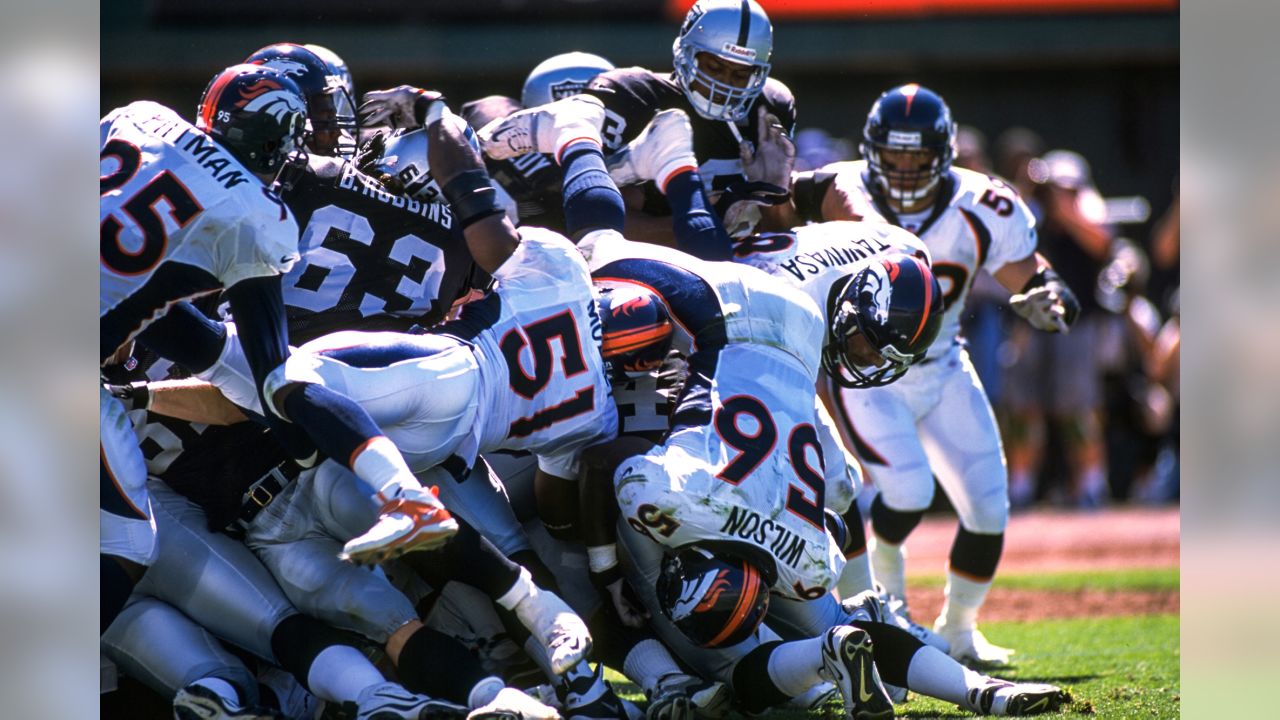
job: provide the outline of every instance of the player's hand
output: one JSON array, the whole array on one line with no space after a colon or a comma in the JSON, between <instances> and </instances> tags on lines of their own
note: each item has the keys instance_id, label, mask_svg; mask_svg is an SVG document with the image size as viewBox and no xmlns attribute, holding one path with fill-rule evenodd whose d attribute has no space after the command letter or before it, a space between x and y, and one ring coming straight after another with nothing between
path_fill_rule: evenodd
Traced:
<instances>
[{"instance_id":1,"label":"player's hand","mask_svg":"<svg viewBox=\"0 0 1280 720\"><path fill-rule=\"evenodd\" d=\"M353 160L356 167L363 172L368 173L370 169L382 156L385 150L385 142L387 135L384 131L373 134L361 145L357 149Z\"/></svg>"},{"instance_id":2,"label":"player's hand","mask_svg":"<svg viewBox=\"0 0 1280 720\"><path fill-rule=\"evenodd\" d=\"M1042 286L1024 293L1015 294L1010 297L1010 307L1037 329L1049 332L1057 332L1065 334L1069 331L1068 320L1069 309L1063 298L1054 287Z\"/></svg>"},{"instance_id":3,"label":"player's hand","mask_svg":"<svg viewBox=\"0 0 1280 720\"><path fill-rule=\"evenodd\" d=\"M744 169L744 174L749 181L767 183L789 189L796 156L796 147L780 120L761 105L757 109L757 124L758 130L755 147L745 141L740 144L740 156Z\"/></svg>"},{"instance_id":4,"label":"player's hand","mask_svg":"<svg viewBox=\"0 0 1280 720\"><path fill-rule=\"evenodd\" d=\"M641 628L645 626L650 617L631 587L624 578L620 577L604 587L623 625L633 628Z\"/></svg>"},{"instance_id":5,"label":"player's hand","mask_svg":"<svg viewBox=\"0 0 1280 720\"><path fill-rule=\"evenodd\" d=\"M439 118L445 104L445 98L441 93L425 90L407 85L403 85L387 90L376 90L365 93L363 102L358 110L362 125L370 127L386 125L396 129L422 127Z\"/></svg>"}]
</instances>

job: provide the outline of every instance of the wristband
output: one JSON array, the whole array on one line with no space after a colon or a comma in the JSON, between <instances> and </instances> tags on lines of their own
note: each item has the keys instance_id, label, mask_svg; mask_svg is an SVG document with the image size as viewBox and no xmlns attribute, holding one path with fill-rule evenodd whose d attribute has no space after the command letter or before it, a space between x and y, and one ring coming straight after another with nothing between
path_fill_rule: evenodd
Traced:
<instances>
[{"instance_id":1,"label":"wristband","mask_svg":"<svg viewBox=\"0 0 1280 720\"><path fill-rule=\"evenodd\" d=\"M1042 266L1037 271L1027 282L1022 289L1020 293L1025 294L1039 287L1054 283L1063 284L1060 277L1050 266Z\"/></svg>"},{"instance_id":2,"label":"wristband","mask_svg":"<svg viewBox=\"0 0 1280 720\"><path fill-rule=\"evenodd\" d=\"M594 573L602 573L618 566L617 544L609 544L602 546L588 547L587 550L590 572Z\"/></svg>"},{"instance_id":3,"label":"wristband","mask_svg":"<svg viewBox=\"0 0 1280 720\"><path fill-rule=\"evenodd\" d=\"M591 582L595 588L603 590L622 578L622 574L620 566L616 565L607 570L600 572L593 571L589 573Z\"/></svg>"},{"instance_id":4,"label":"wristband","mask_svg":"<svg viewBox=\"0 0 1280 720\"><path fill-rule=\"evenodd\" d=\"M497 199L497 192L493 187L485 170L481 169L473 169L462 172L451 180L442 188L442 192L463 229L478 221L494 215L505 214Z\"/></svg>"},{"instance_id":5,"label":"wristband","mask_svg":"<svg viewBox=\"0 0 1280 720\"><path fill-rule=\"evenodd\" d=\"M425 90L417 89L418 96L414 101L414 117L419 127L425 127L431 123L441 119L446 109L446 102L443 94Z\"/></svg>"},{"instance_id":6,"label":"wristband","mask_svg":"<svg viewBox=\"0 0 1280 720\"><path fill-rule=\"evenodd\" d=\"M121 385L109 385L108 388L113 396L125 403L127 411L140 410L149 410L151 403L151 394L146 381L139 381Z\"/></svg>"}]
</instances>

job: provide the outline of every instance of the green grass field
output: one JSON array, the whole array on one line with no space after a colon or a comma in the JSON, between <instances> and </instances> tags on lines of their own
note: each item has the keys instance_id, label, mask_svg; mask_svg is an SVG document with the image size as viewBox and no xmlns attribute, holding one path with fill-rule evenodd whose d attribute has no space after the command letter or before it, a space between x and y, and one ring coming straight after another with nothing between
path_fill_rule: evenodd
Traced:
<instances>
[{"instance_id":1,"label":"green grass field","mask_svg":"<svg viewBox=\"0 0 1280 720\"><path fill-rule=\"evenodd\" d=\"M1144 718L1175 718L1180 716L1180 664L1179 619L1177 615L1145 615L1128 617L1087 618L982 624L985 635L995 644L1018 649L1014 666L990 673L1005 679L1048 682L1070 689L1075 700L1066 712L1043 717ZM1113 590L1178 590L1179 572L1173 569L1001 577L1003 586L1042 590L1070 591L1086 588ZM953 718L973 716L950 704L913 694L909 703L898 707L898 715L911 718ZM807 713L781 711L769 714L782 720L803 720L807 717L840 718L838 706ZM635 688L614 675L615 686L631 699L637 699Z\"/></svg>"}]
</instances>

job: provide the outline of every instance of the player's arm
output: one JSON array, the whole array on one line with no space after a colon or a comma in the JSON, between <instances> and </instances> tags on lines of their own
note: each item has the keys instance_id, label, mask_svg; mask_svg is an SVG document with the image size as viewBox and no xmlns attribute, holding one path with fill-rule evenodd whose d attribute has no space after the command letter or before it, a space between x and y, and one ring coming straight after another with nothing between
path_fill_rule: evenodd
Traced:
<instances>
[{"instance_id":1,"label":"player's arm","mask_svg":"<svg viewBox=\"0 0 1280 720\"><path fill-rule=\"evenodd\" d=\"M749 181L766 183L783 191L776 201L760 205L760 220L757 231L785 231L804 223L793 200L787 193L795 163L796 147L791 135L794 130L794 108L789 119L780 118L766 109L762 102L757 108L757 137L753 146L744 142L739 147L745 175Z\"/></svg>"},{"instance_id":2,"label":"player's arm","mask_svg":"<svg viewBox=\"0 0 1280 720\"><path fill-rule=\"evenodd\" d=\"M232 425L250 419L215 386L196 377L177 380L167 380L151 382L142 381L121 385L106 385L110 393L124 403L127 411L142 409L154 413L191 422L212 425Z\"/></svg>"},{"instance_id":3,"label":"player's arm","mask_svg":"<svg viewBox=\"0 0 1280 720\"><path fill-rule=\"evenodd\" d=\"M438 102L427 125L428 149L432 171L455 216L462 225L468 248L477 265L491 275L513 254L520 241L518 233L505 214L481 157L471 146L460 128L438 120L447 110Z\"/></svg>"},{"instance_id":4,"label":"player's arm","mask_svg":"<svg viewBox=\"0 0 1280 720\"><path fill-rule=\"evenodd\" d=\"M587 548L590 574L593 583L612 603L620 618L630 627L642 627L647 615L627 584L618 565L617 546L617 524L619 511L612 480L617 469L626 459L646 452L654 445L646 439L624 436L586 449L582 456L582 480L579 484L579 501L581 530L583 541Z\"/></svg>"}]
</instances>

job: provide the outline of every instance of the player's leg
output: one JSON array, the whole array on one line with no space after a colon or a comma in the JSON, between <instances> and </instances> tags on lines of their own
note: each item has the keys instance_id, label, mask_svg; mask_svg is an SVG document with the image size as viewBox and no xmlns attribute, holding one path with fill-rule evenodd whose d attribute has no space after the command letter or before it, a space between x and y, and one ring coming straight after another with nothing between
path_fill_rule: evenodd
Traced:
<instances>
[{"instance_id":1,"label":"player's leg","mask_svg":"<svg viewBox=\"0 0 1280 720\"><path fill-rule=\"evenodd\" d=\"M966 355L962 353L960 369L949 372L940 401L920 422L921 436L936 476L955 508L960 520L948 563L945 605L933 629L949 642L952 656L966 662L1006 664L1012 651L989 644L977 629L977 616L992 583L1000 559L1009 512L1007 472L998 427L981 383Z\"/></svg>"},{"instance_id":2,"label":"player's leg","mask_svg":"<svg viewBox=\"0 0 1280 720\"><path fill-rule=\"evenodd\" d=\"M249 524L247 540L278 581L287 596L308 615L335 626L351 630L384 646L404 685L366 678L353 699L361 713L400 711L452 715L491 704L504 685L484 672L477 661L458 641L423 626L412 603L386 579L380 570L371 571L341 561L338 556L343 541L323 531L339 525L336 514L351 523L353 518L367 517L366 499L348 470L327 461L315 471L304 475L267 505ZM432 701L440 697L449 702Z\"/></svg>"},{"instance_id":3,"label":"player's leg","mask_svg":"<svg viewBox=\"0 0 1280 720\"><path fill-rule=\"evenodd\" d=\"M173 700L177 717L231 717L252 720L275 717L265 710L252 708L258 704L258 689L255 677L239 658L227 651L218 640L175 608L155 598L140 596L128 605L104 633L101 640L103 651L126 673L166 698Z\"/></svg>"},{"instance_id":4,"label":"player's leg","mask_svg":"<svg viewBox=\"0 0 1280 720\"><path fill-rule=\"evenodd\" d=\"M123 405L100 387L100 626L105 629L123 608L134 588L154 559L157 550L156 527L147 491L145 462Z\"/></svg>"},{"instance_id":5,"label":"player's leg","mask_svg":"<svg viewBox=\"0 0 1280 720\"><path fill-rule=\"evenodd\" d=\"M933 480L928 461L917 434L915 414L897 386L853 390L841 389L835 396L833 418L848 448L852 449L878 491L871 507L872 536L868 544L871 563L875 578L892 595L905 599L905 554L903 544L933 500Z\"/></svg>"}]
</instances>

